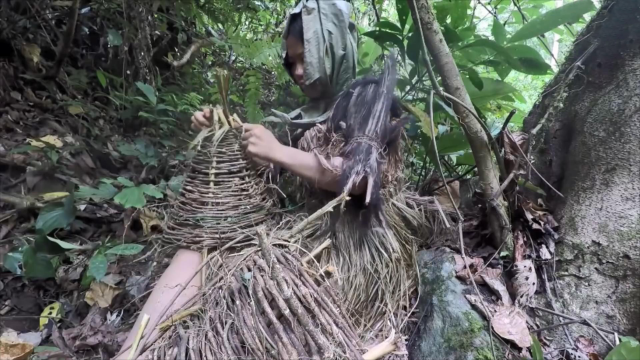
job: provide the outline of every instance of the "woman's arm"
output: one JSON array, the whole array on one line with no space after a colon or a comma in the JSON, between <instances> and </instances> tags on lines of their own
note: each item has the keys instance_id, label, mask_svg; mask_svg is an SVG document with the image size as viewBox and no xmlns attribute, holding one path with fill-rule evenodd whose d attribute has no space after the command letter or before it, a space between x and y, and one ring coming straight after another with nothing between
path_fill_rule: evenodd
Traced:
<instances>
[{"instance_id":1,"label":"woman's arm","mask_svg":"<svg viewBox=\"0 0 640 360\"><path fill-rule=\"evenodd\" d=\"M262 126L246 124L244 127L245 132L242 137L242 144L246 154L255 160L273 163L285 169L318 187L319 188L337 193L341 192L340 183L340 175L324 167L316 155L291 147L280 144L270 131ZM366 188L366 179L357 184L351 192L353 194L362 194ZM330 166L336 169L341 169L343 161L342 157L333 157L329 162Z\"/></svg>"}]
</instances>

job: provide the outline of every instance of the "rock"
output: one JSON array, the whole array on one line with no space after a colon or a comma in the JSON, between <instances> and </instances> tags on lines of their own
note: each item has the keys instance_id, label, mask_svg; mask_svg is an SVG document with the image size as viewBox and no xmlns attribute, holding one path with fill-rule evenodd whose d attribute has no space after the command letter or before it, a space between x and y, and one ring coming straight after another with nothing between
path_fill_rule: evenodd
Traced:
<instances>
[{"instance_id":1,"label":"rock","mask_svg":"<svg viewBox=\"0 0 640 360\"><path fill-rule=\"evenodd\" d=\"M472 287L464 285L456 278L454 270L455 266L454 253L447 249L441 248L420 251L417 256L420 280L420 295L418 307L420 320L414 333L409 342L408 350L410 359L467 360L478 360L491 359L490 341L486 323L470 305L463 295L472 293Z\"/></svg>"}]
</instances>

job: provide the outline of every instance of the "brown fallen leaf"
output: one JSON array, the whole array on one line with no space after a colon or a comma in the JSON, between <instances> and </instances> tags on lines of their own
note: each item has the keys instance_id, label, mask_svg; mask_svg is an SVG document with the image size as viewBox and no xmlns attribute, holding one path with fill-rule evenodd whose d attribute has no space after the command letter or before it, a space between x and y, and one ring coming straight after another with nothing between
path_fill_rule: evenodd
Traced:
<instances>
[{"instance_id":1,"label":"brown fallen leaf","mask_svg":"<svg viewBox=\"0 0 640 360\"><path fill-rule=\"evenodd\" d=\"M75 351L91 348L95 346L107 346L113 351L121 346L125 339L127 334L126 332L118 334L116 328L111 324L105 321L106 315L106 309L102 309L98 307L94 306L89 313L78 327L67 329L62 332L65 343Z\"/></svg>"},{"instance_id":2,"label":"brown fallen leaf","mask_svg":"<svg viewBox=\"0 0 640 360\"><path fill-rule=\"evenodd\" d=\"M537 276L532 260L524 260L515 263L513 267L515 274L513 280L513 287L516 294L516 298L515 302L516 306L523 307L529 305L532 300L537 288Z\"/></svg>"},{"instance_id":3,"label":"brown fallen leaf","mask_svg":"<svg viewBox=\"0 0 640 360\"><path fill-rule=\"evenodd\" d=\"M474 308L479 312L488 320L494 316L497 312L499 310L499 306L487 301L482 302L482 299L476 295L466 294L465 297Z\"/></svg>"},{"instance_id":4,"label":"brown fallen leaf","mask_svg":"<svg viewBox=\"0 0 640 360\"><path fill-rule=\"evenodd\" d=\"M526 315L522 310L513 306L503 306L498 309L495 315L491 320L491 326L496 333L503 338L511 341L521 348L527 348L531 346L531 337L527 326Z\"/></svg>"},{"instance_id":5,"label":"brown fallen leaf","mask_svg":"<svg viewBox=\"0 0 640 360\"><path fill-rule=\"evenodd\" d=\"M12 330L6 330L0 337L0 360L27 360L30 356L34 349L34 344L19 338L18 333Z\"/></svg>"},{"instance_id":6,"label":"brown fallen leaf","mask_svg":"<svg viewBox=\"0 0 640 360\"><path fill-rule=\"evenodd\" d=\"M115 296L122 292L122 289L114 286L109 285L105 283L97 281L93 281L90 286L90 289L86 292L85 296L85 300L88 304L92 306L95 304L102 308L105 308L110 306Z\"/></svg>"},{"instance_id":7,"label":"brown fallen leaf","mask_svg":"<svg viewBox=\"0 0 640 360\"><path fill-rule=\"evenodd\" d=\"M471 258L467 257L467 262L470 270L474 277L474 281L478 284L484 284L485 282L481 275L483 275L488 278L497 279L501 277L502 273L501 269L488 268L484 268L484 261L480 258ZM465 266L465 262L460 255L455 254L454 256L455 262L454 269L456 273L456 277L464 281L470 281L467 270ZM481 270L479 274L477 270Z\"/></svg>"},{"instance_id":8,"label":"brown fallen leaf","mask_svg":"<svg viewBox=\"0 0 640 360\"><path fill-rule=\"evenodd\" d=\"M525 235L523 231L519 230L518 230L514 232L514 240L515 244L514 249L514 258L515 262L518 262L524 260L527 252L527 249L524 241L525 239Z\"/></svg>"},{"instance_id":9,"label":"brown fallen leaf","mask_svg":"<svg viewBox=\"0 0 640 360\"><path fill-rule=\"evenodd\" d=\"M512 305L513 303L506 287L500 278L491 278L485 275L480 275L485 284L487 284L500 298L501 302L505 305Z\"/></svg>"},{"instance_id":10,"label":"brown fallen leaf","mask_svg":"<svg viewBox=\"0 0 640 360\"><path fill-rule=\"evenodd\" d=\"M143 209L139 217L141 223L143 227L143 235L147 235L153 231L162 227L162 224L153 210L149 209Z\"/></svg>"},{"instance_id":11,"label":"brown fallen leaf","mask_svg":"<svg viewBox=\"0 0 640 360\"><path fill-rule=\"evenodd\" d=\"M595 344L592 339L581 335L576 338L575 342L575 346L578 350L578 351L582 352L587 355L590 360L598 360L599 358Z\"/></svg>"}]
</instances>

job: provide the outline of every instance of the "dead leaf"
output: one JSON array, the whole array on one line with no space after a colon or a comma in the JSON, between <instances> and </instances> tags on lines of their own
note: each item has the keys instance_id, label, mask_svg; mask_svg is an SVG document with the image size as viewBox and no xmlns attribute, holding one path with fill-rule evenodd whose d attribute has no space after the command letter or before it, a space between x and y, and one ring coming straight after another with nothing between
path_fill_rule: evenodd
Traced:
<instances>
[{"instance_id":1,"label":"dead leaf","mask_svg":"<svg viewBox=\"0 0 640 360\"><path fill-rule=\"evenodd\" d=\"M86 292L85 296L85 300L88 304L92 306L95 304L102 308L110 307L114 297L120 293L123 289L101 282L97 281L93 281L90 286L90 289Z\"/></svg>"},{"instance_id":2,"label":"dead leaf","mask_svg":"<svg viewBox=\"0 0 640 360\"><path fill-rule=\"evenodd\" d=\"M153 231L156 225L158 229L163 225L153 210L147 209L143 209L139 217L143 227L143 234L146 235Z\"/></svg>"},{"instance_id":3,"label":"dead leaf","mask_svg":"<svg viewBox=\"0 0 640 360\"><path fill-rule=\"evenodd\" d=\"M485 284L487 284L500 298L503 304L509 306L513 304L510 296L506 287L500 278L491 278L485 275L480 275Z\"/></svg>"},{"instance_id":4,"label":"dead leaf","mask_svg":"<svg viewBox=\"0 0 640 360\"><path fill-rule=\"evenodd\" d=\"M26 43L21 46L21 53L27 62L29 68L33 71L37 71L40 61L40 57L41 49L36 44L30 43Z\"/></svg>"},{"instance_id":5,"label":"dead leaf","mask_svg":"<svg viewBox=\"0 0 640 360\"><path fill-rule=\"evenodd\" d=\"M514 250L514 254L515 262L518 262L524 260L527 251L526 246L524 241L525 237L524 233L522 231L518 230L519 231L515 231L514 236L515 245Z\"/></svg>"},{"instance_id":6,"label":"dead leaf","mask_svg":"<svg viewBox=\"0 0 640 360\"><path fill-rule=\"evenodd\" d=\"M131 295L137 298L143 295L149 282L149 276L139 276L135 275L127 278L126 284L125 288Z\"/></svg>"},{"instance_id":7,"label":"dead leaf","mask_svg":"<svg viewBox=\"0 0 640 360\"><path fill-rule=\"evenodd\" d=\"M445 209L451 212L455 211L455 208L460 206L460 196L459 181L454 181L447 184L451 193L451 197L455 203L455 207L453 205L445 187L444 186L438 190L434 191L434 195L444 210ZM435 185L436 188L443 185L442 181L438 181L438 185Z\"/></svg>"},{"instance_id":8,"label":"dead leaf","mask_svg":"<svg viewBox=\"0 0 640 360\"><path fill-rule=\"evenodd\" d=\"M471 305L478 311L488 320L494 316L500 308L498 306L490 302L483 302L479 296L469 294L468 295L464 295Z\"/></svg>"},{"instance_id":9,"label":"dead leaf","mask_svg":"<svg viewBox=\"0 0 640 360\"><path fill-rule=\"evenodd\" d=\"M104 276L100 281L105 283L110 286L117 287L117 285L120 281L124 280L124 276L123 276L116 274L111 274Z\"/></svg>"},{"instance_id":10,"label":"dead leaf","mask_svg":"<svg viewBox=\"0 0 640 360\"><path fill-rule=\"evenodd\" d=\"M34 345L24 340L19 338L18 333L12 330L6 330L0 337L0 360L27 360L33 351L34 349Z\"/></svg>"},{"instance_id":11,"label":"dead leaf","mask_svg":"<svg viewBox=\"0 0 640 360\"><path fill-rule=\"evenodd\" d=\"M503 338L511 341L521 348L527 348L531 346L531 337L527 325L525 313L520 309L513 306L503 306L502 305L491 320L491 325L494 331Z\"/></svg>"},{"instance_id":12,"label":"dead leaf","mask_svg":"<svg viewBox=\"0 0 640 360\"><path fill-rule=\"evenodd\" d=\"M106 309L102 309L94 306L86 317L82 322L80 326L73 328L64 330L63 335L65 342L76 351L90 348L96 346L105 346L109 347L113 350L119 348L127 336L126 331L118 334L115 327L111 324L105 321Z\"/></svg>"},{"instance_id":13,"label":"dead leaf","mask_svg":"<svg viewBox=\"0 0 640 360\"><path fill-rule=\"evenodd\" d=\"M539 253L541 259L544 260L548 260L552 259L552 255L551 254L547 248L546 245L542 245L540 248Z\"/></svg>"},{"instance_id":14,"label":"dead leaf","mask_svg":"<svg viewBox=\"0 0 640 360\"><path fill-rule=\"evenodd\" d=\"M529 305L534 295L537 288L537 276L532 260L524 260L514 263L513 267L515 274L513 280L513 287L516 294L516 298L515 302L516 306L523 307Z\"/></svg>"},{"instance_id":15,"label":"dead leaf","mask_svg":"<svg viewBox=\"0 0 640 360\"><path fill-rule=\"evenodd\" d=\"M466 257L466 261L472 273L484 265L483 259L479 258L472 258ZM457 274L462 271L466 272L465 262L461 255L456 254L454 255L455 263L455 270Z\"/></svg>"},{"instance_id":16,"label":"dead leaf","mask_svg":"<svg viewBox=\"0 0 640 360\"><path fill-rule=\"evenodd\" d=\"M56 147L56 148L60 148L64 145L63 143L57 136L53 135L47 135L37 140L31 139L27 139L30 145L37 147L42 148L46 147L46 144L52 145Z\"/></svg>"},{"instance_id":17,"label":"dead leaf","mask_svg":"<svg viewBox=\"0 0 640 360\"><path fill-rule=\"evenodd\" d=\"M584 353L588 356L590 360L595 360L599 359L594 341L590 338L580 335L575 339L575 347L580 351Z\"/></svg>"},{"instance_id":18,"label":"dead leaf","mask_svg":"<svg viewBox=\"0 0 640 360\"><path fill-rule=\"evenodd\" d=\"M19 101L23 100L22 99L22 95L19 93L15 91L11 91L10 94L11 97Z\"/></svg>"}]
</instances>

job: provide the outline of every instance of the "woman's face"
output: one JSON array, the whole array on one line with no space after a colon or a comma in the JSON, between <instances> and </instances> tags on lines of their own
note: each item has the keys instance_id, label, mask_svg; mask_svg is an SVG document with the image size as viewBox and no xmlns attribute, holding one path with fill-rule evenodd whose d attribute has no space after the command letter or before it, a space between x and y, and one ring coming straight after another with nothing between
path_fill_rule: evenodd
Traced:
<instances>
[{"instance_id":1,"label":"woman's face","mask_svg":"<svg viewBox=\"0 0 640 360\"><path fill-rule=\"evenodd\" d=\"M293 78L296 84L302 88L304 83L304 47L301 41L290 35L287 39L286 44L288 60L291 66L290 71Z\"/></svg>"}]
</instances>

